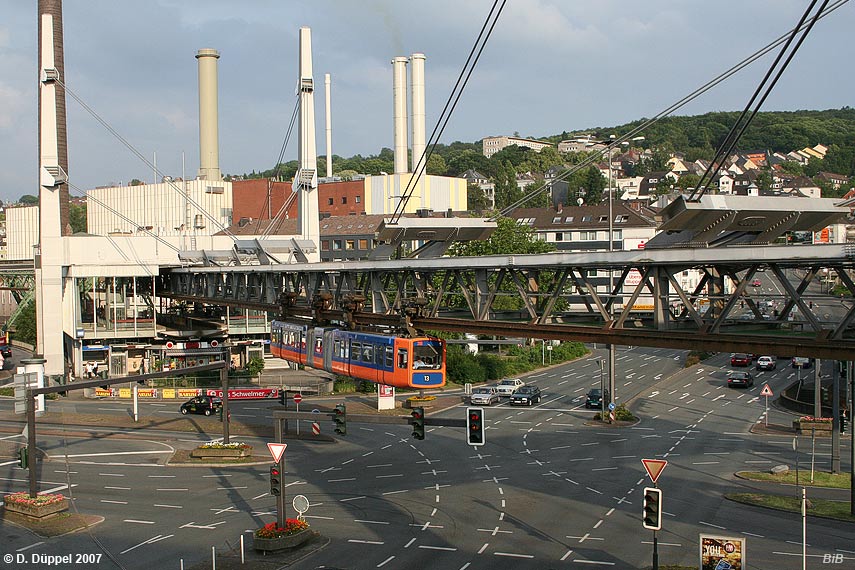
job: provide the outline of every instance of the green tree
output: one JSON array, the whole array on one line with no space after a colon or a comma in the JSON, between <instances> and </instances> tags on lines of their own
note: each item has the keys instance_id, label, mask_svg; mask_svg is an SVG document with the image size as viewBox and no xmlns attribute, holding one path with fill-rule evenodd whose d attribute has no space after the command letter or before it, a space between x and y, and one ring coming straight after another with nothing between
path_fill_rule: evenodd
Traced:
<instances>
[{"instance_id":1,"label":"green tree","mask_svg":"<svg viewBox=\"0 0 855 570\"><path fill-rule=\"evenodd\" d=\"M781 170L789 174L796 176L800 176L804 175L804 169L801 164L794 161L784 161L780 165Z\"/></svg>"},{"instance_id":2,"label":"green tree","mask_svg":"<svg viewBox=\"0 0 855 570\"><path fill-rule=\"evenodd\" d=\"M73 233L86 232L87 230L87 206L84 204L79 204L71 203L69 206L69 221Z\"/></svg>"},{"instance_id":3,"label":"green tree","mask_svg":"<svg viewBox=\"0 0 855 570\"><path fill-rule=\"evenodd\" d=\"M690 173L682 174L675 185L682 190L694 189L700 181L700 176L696 174Z\"/></svg>"},{"instance_id":4,"label":"green tree","mask_svg":"<svg viewBox=\"0 0 855 570\"><path fill-rule=\"evenodd\" d=\"M500 166L494 179L494 189L495 205L497 209L502 209L519 200L522 196L522 191L520 190L516 180L516 170L509 161L504 163Z\"/></svg>"},{"instance_id":5,"label":"green tree","mask_svg":"<svg viewBox=\"0 0 855 570\"><path fill-rule=\"evenodd\" d=\"M485 193L477 184L469 183L467 186L467 209L479 214L488 208L487 198Z\"/></svg>"},{"instance_id":6,"label":"green tree","mask_svg":"<svg viewBox=\"0 0 855 570\"><path fill-rule=\"evenodd\" d=\"M545 253L555 250L553 245L537 239L534 231L531 227L517 223L515 219L502 217L497 220L497 227L487 240L455 243L449 250L449 254L453 256L477 256L503 254L522 254Z\"/></svg>"},{"instance_id":7,"label":"green tree","mask_svg":"<svg viewBox=\"0 0 855 570\"><path fill-rule=\"evenodd\" d=\"M603 197L603 192L607 184L607 180L603 176L601 171L597 167L592 165L584 172L584 185L586 192L585 202L592 205L600 202Z\"/></svg>"},{"instance_id":8,"label":"green tree","mask_svg":"<svg viewBox=\"0 0 855 570\"><path fill-rule=\"evenodd\" d=\"M430 155L426 168L427 174L441 176L446 174L448 169L445 161L441 155L435 153Z\"/></svg>"},{"instance_id":9,"label":"green tree","mask_svg":"<svg viewBox=\"0 0 855 570\"><path fill-rule=\"evenodd\" d=\"M39 198L36 196L25 194L19 198L19 203L27 205L39 205Z\"/></svg>"},{"instance_id":10,"label":"green tree","mask_svg":"<svg viewBox=\"0 0 855 570\"><path fill-rule=\"evenodd\" d=\"M134 178L128 184L128 186L135 186L144 185L144 182L138 179Z\"/></svg>"}]
</instances>

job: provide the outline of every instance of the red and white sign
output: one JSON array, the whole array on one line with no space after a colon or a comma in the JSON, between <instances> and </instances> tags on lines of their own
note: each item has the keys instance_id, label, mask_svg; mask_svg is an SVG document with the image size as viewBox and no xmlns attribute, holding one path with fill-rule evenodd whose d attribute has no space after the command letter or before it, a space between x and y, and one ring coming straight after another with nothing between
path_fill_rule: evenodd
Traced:
<instances>
[{"instance_id":1,"label":"red and white sign","mask_svg":"<svg viewBox=\"0 0 855 570\"><path fill-rule=\"evenodd\" d=\"M296 404L300 404L302 400L302 395L298 393L293 396L293 399Z\"/></svg>"},{"instance_id":2,"label":"red and white sign","mask_svg":"<svg viewBox=\"0 0 855 570\"><path fill-rule=\"evenodd\" d=\"M267 445L275 463L279 463L286 448L288 444L280 443L268 443Z\"/></svg>"},{"instance_id":3,"label":"red and white sign","mask_svg":"<svg viewBox=\"0 0 855 570\"><path fill-rule=\"evenodd\" d=\"M765 396L768 397L773 396L773 393L770 387L767 382L767 384L765 384L761 392L760 393L761 396Z\"/></svg>"},{"instance_id":4,"label":"red and white sign","mask_svg":"<svg viewBox=\"0 0 855 570\"><path fill-rule=\"evenodd\" d=\"M320 433L320 424L317 422L312 422L311 426L313 435L319 435Z\"/></svg>"},{"instance_id":5,"label":"red and white sign","mask_svg":"<svg viewBox=\"0 0 855 570\"><path fill-rule=\"evenodd\" d=\"M387 385L378 385L378 392L380 397L394 397L394 387Z\"/></svg>"},{"instance_id":6,"label":"red and white sign","mask_svg":"<svg viewBox=\"0 0 855 570\"><path fill-rule=\"evenodd\" d=\"M278 397L278 389L260 388L256 389L229 389L228 394L229 399L242 400L273 398ZM204 394L223 398L223 390L207 389Z\"/></svg>"},{"instance_id":7,"label":"red and white sign","mask_svg":"<svg viewBox=\"0 0 855 570\"><path fill-rule=\"evenodd\" d=\"M642 459L642 462L653 483L655 483L668 463L666 460L646 459Z\"/></svg>"}]
</instances>

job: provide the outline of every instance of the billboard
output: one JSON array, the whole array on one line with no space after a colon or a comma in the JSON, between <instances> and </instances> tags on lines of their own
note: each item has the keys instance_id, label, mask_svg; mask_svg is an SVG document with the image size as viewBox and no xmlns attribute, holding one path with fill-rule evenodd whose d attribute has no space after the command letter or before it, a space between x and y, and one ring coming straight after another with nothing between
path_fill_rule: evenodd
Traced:
<instances>
[{"instance_id":1,"label":"billboard","mask_svg":"<svg viewBox=\"0 0 855 570\"><path fill-rule=\"evenodd\" d=\"M745 539L700 534L700 570L742 570L746 569L745 560Z\"/></svg>"}]
</instances>

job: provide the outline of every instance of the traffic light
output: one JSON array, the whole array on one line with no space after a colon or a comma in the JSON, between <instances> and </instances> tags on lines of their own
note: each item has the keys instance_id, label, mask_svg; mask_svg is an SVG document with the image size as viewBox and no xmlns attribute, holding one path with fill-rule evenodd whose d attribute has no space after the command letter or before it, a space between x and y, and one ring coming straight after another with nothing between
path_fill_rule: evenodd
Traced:
<instances>
[{"instance_id":1,"label":"traffic light","mask_svg":"<svg viewBox=\"0 0 855 570\"><path fill-rule=\"evenodd\" d=\"M286 391L282 389L281 388L278 392L278 401L280 405L285 406L286 406Z\"/></svg>"},{"instance_id":2,"label":"traffic light","mask_svg":"<svg viewBox=\"0 0 855 570\"><path fill-rule=\"evenodd\" d=\"M662 527L661 515L662 505L662 491L657 488L648 488L644 488L643 515L643 527L652 530L660 530Z\"/></svg>"},{"instance_id":3,"label":"traffic light","mask_svg":"<svg viewBox=\"0 0 855 570\"><path fill-rule=\"evenodd\" d=\"M224 407L220 406L217 411L218 411L218 418L221 423L223 420L223 408Z\"/></svg>"},{"instance_id":4,"label":"traffic light","mask_svg":"<svg viewBox=\"0 0 855 570\"><path fill-rule=\"evenodd\" d=\"M346 406L343 404L337 404L335 407L334 414L333 418L335 427L334 432L340 435L346 435L347 431L346 420Z\"/></svg>"},{"instance_id":5,"label":"traffic light","mask_svg":"<svg viewBox=\"0 0 855 570\"><path fill-rule=\"evenodd\" d=\"M480 446L485 444L484 422L484 412L483 408L468 407L467 410L467 441L469 445L476 446Z\"/></svg>"},{"instance_id":6,"label":"traffic light","mask_svg":"<svg viewBox=\"0 0 855 570\"><path fill-rule=\"evenodd\" d=\"M425 440L425 424L424 407L413 407L411 413L413 430L412 434L415 439L420 440Z\"/></svg>"},{"instance_id":7,"label":"traffic light","mask_svg":"<svg viewBox=\"0 0 855 570\"><path fill-rule=\"evenodd\" d=\"M845 409L840 415L839 420L839 430L841 434L845 434L846 427L847 415Z\"/></svg>"},{"instance_id":8,"label":"traffic light","mask_svg":"<svg viewBox=\"0 0 855 570\"><path fill-rule=\"evenodd\" d=\"M270 494L277 497L281 495L281 477L280 470L278 466L270 466Z\"/></svg>"},{"instance_id":9,"label":"traffic light","mask_svg":"<svg viewBox=\"0 0 855 570\"><path fill-rule=\"evenodd\" d=\"M28 469L28 449L25 447L23 447L18 450L18 464L21 469Z\"/></svg>"}]
</instances>

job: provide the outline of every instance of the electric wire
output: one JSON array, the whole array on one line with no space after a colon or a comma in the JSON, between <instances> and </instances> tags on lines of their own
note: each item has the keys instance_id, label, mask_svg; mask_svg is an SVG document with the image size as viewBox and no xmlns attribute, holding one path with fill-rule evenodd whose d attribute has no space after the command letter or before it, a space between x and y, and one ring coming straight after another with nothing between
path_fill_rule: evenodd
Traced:
<instances>
[{"instance_id":1,"label":"electric wire","mask_svg":"<svg viewBox=\"0 0 855 570\"><path fill-rule=\"evenodd\" d=\"M806 24L801 27L789 30L762 48L671 105L614 140L602 150L592 154L584 160L528 193L527 195L499 211L499 213L491 217L493 221L502 216L506 216L519 207L552 188L555 183L565 180L584 168L598 161L615 147L629 141L660 120L678 110L759 59L777 47L787 39L793 31L805 28ZM838 0L817 15L817 20L824 18L850 1L848 0Z\"/></svg>"},{"instance_id":2,"label":"electric wire","mask_svg":"<svg viewBox=\"0 0 855 570\"><path fill-rule=\"evenodd\" d=\"M300 104L299 97L295 97L295 102L288 127L278 157L276 161L273 176L274 179L278 178L279 173L282 167L282 162L286 153L287 148L292 136L294 128L299 111ZM287 207L283 204L274 216L271 211L267 211L271 221L270 225L262 236L262 240L269 235L269 230L277 219L290 207L290 202ZM258 216L259 220L262 218L262 214ZM286 200L288 203L290 200ZM263 205L262 212L264 207Z\"/></svg>"},{"instance_id":3,"label":"electric wire","mask_svg":"<svg viewBox=\"0 0 855 570\"><path fill-rule=\"evenodd\" d=\"M396 223L405 212L406 206L412 196L417 184L426 168L428 162L455 108L482 53L505 6L507 0L502 0L501 6L498 6L499 0L495 0L460 72L456 82L435 125L424 151L416 164L413 175L402 193L399 201L390 220L392 224Z\"/></svg>"}]
</instances>

